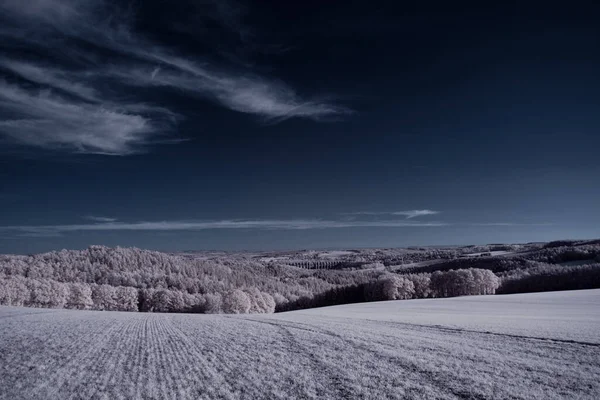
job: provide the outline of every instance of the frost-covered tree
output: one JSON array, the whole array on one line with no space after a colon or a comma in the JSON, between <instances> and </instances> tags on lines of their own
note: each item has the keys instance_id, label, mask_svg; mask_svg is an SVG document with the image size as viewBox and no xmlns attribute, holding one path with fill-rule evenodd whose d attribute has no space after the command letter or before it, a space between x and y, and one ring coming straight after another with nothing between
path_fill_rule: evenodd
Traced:
<instances>
[{"instance_id":1,"label":"frost-covered tree","mask_svg":"<svg viewBox=\"0 0 600 400\"><path fill-rule=\"evenodd\" d=\"M222 311L226 313L237 314L244 314L249 312L251 307L251 302L249 297L243 290L237 289L227 293L223 296Z\"/></svg>"},{"instance_id":2,"label":"frost-covered tree","mask_svg":"<svg viewBox=\"0 0 600 400\"><path fill-rule=\"evenodd\" d=\"M183 312L190 312L194 313L199 312L204 312L205 308L206 300L202 295L194 295L187 293L182 293L184 305Z\"/></svg>"},{"instance_id":3,"label":"frost-covered tree","mask_svg":"<svg viewBox=\"0 0 600 400\"><path fill-rule=\"evenodd\" d=\"M210 314L223 313L223 299L220 293L205 294L205 312Z\"/></svg>"},{"instance_id":4,"label":"frost-covered tree","mask_svg":"<svg viewBox=\"0 0 600 400\"><path fill-rule=\"evenodd\" d=\"M10 277L0 278L0 305L11 306L23 306L30 296L29 290L22 277L16 276L18 277Z\"/></svg>"},{"instance_id":5,"label":"frost-covered tree","mask_svg":"<svg viewBox=\"0 0 600 400\"><path fill-rule=\"evenodd\" d=\"M104 285L92 285L92 294L93 308L96 310L107 310L105 311L117 310L117 306L115 288L109 285L102 284Z\"/></svg>"},{"instance_id":6,"label":"frost-covered tree","mask_svg":"<svg viewBox=\"0 0 600 400\"><path fill-rule=\"evenodd\" d=\"M170 294L168 290L164 289L160 289L155 291L154 291L151 299L152 307L152 312L167 312L171 311L170 308Z\"/></svg>"},{"instance_id":7,"label":"frost-covered tree","mask_svg":"<svg viewBox=\"0 0 600 400\"><path fill-rule=\"evenodd\" d=\"M431 288L436 297L445 297L469 295L494 294L499 285L499 279L494 273L488 270L475 269L452 270L444 272L438 271L434 272L431 276Z\"/></svg>"},{"instance_id":8,"label":"frost-covered tree","mask_svg":"<svg viewBox=\"0 0 600 400\"><path fill-rule=\"evenodd\" d=\"M152 289L143 289L138 291L138 303L139 311L144 312L149 312L153 311L154 303L154 299L153 301L155 291Z\"/></svg>"},{"instance_id":9,"label":"frost-covered tree","mask_svg":"<svg viewBox=\"0 0 600 400\"><path fill-rule=\"evenodd\" d=\"M25 303L25 305L36 307L49 308L58 308L63 307L66 303L68 292L65 285L55 281L40 279L28 279L27 283L30 294L30 298Z\"/></svg>"},{"instance_id":10,"label":"frost-covered tree","mask_svg":"<svg viewBox=\"0 0 600 400\"><path fill-rule=\"evenodd\" d=\"M431 280L429 274L411 274L409 275L405 275L405 278L411 280L414 286L414 298L426 298L431 296L431 286L430 288Z\"/></svg>"},{"instance_id":11,"label":"frost-covered tree","mask_svg":"<svg viewBox=\"0 0 600 400\"><path fill-rule=\"evenodd\" d=\"M263 312L266 313L274 313L276 308L276 303L273 296L272 297L269 293L263 292L261 292L264 301L264 305Z\"/></svg>"},{"instance_id":12,"label":"frost-covered tree","mask_svg":"<svg viewBox=\"0 0 600 400\"><path fill-rule=\"evenodd\" d=\"M250 301L250 313L273 313L275 309L275 301L273 297L267 293L261 291L254 287L250 288L247 288L244 290L248 296Z\"/></svg>"},{"instance_id":13,"label":"frost-covered tree","mask_svg":"<svg viewBox=\"0 0 600 400\"><path fill-rule=\"evenodd\" d=\"M411 280L400 276L390 276L383 279L380 285L381 295L381 300L388 300L409 299L413 297L414 293L414 285Z\"/></svg>"},{"instance_id":14,"label":"frost-covered tree","mask_svg":"<svg viewBox=\"0 0 600 400\"><path fill-rule=\"evenodd\" d=\"M17 306L24 306L30 297L30 293L23 277L10 277L0 278L0 305Z\"/></svg>"},{"instance_id":15,"label":"frost-covered tree","mask_svg":"<svg viewBox=\"0 0 600 400\"><path fill-rule=\"evenodd\" d=\"M138 292L135 288L119 286L115 290L114 298L115 300L115 306L116 310L121 311L138 311Z\"/></svg>"},{"instance_id":16,"label":"frost-covered tree","mask_svg":"<svg viewBox=\"0 0 600 400\"><path fill-rule=\"evenodd\" d=\"M272 296L275 302L276 306L285 304L289 302L289 300L285 297L279 293L274 293Z\"/></svg>"},{"instance_id":17,"label":"frost-covered tree","mask_svg":"<svg viewBox=\"0 0 600 400\"><path fill-rule=\"evenodd\" d=\"M376 281L365 286L364 291L365 300L370 301L394 300L401 299L409 299L413 297L414 293L414 285L412 281L406 277L395 275L383 275Z\"/></svg>"},{"instance_id":18,"label":"frost-covered tree","mask_svg":"<svg viewBox=\"0 0 600 400\"><path fill-rule=\"evenodd\" d=\"M169 306L171 312L183 312L186 306L184 297L182 292L178 291L170 291Z\"/></svg>"},{"instance_id":19,"label":"frost-covered tree","mask_svg":"<svg viewBox=\"0 0 600 400\"><path fill-rule=\"evenodd\" d=\"M66 308L77 309L83 310L92 308L93 304L92 297L92 291L89 285L81 283L72 283L68 284L69 292L69 296L66 304Z\"/></svg>"},{"instance_id":20,"label":"frost-covered tree","mask_svg":"<svg viewBox=\"0 0 600 400\"><path fill-rule=\"evenodd\" d=\"M499 288L501 282L499 278L492 271L484 270L480 273L483 275L483 284L482 282L483 290L483 294L489 295L491 294L495 294L497 289Z\"/></svg>"}]
</instances>

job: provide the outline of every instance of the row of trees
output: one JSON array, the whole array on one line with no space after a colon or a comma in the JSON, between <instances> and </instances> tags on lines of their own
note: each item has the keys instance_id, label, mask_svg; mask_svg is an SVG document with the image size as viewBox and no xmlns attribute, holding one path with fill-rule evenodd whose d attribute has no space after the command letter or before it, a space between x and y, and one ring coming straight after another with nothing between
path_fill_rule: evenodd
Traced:
<instances>
[{"instance_id":1,"label":"row of trees","mask_svg":"<svg viewBox=\"0 0 600 400\"><path fill-rule=\"evenodd\" d=\"M107 285L90 285L79 283L64 283L51 280L26 278L18 276L0 276L0 305L21 306L48 308L89 309L99 310L138 311L138 292L135 288L123 287L114 287Z\"/></svg>"},{"instance_id":2,"label":"row of trees","mask_svg":"<svg viewBox=\"0 0 600 400\"><path fill-rule=\"evenodd\" d=\"M383 275L380 279L365 286L365 300L369 301L386 300L400 300L416 298L439 297L445 297L494 294L500 284L500 280L493 272L486 270L470 268L471 269L452 270L444 272L438 271L431 274Z\"/></svg>"},{"instance_id":3,"label":"row of trees","mask_svg":"<svg viewBox=\"0 0 600 400\"><path fill-rule=\"evenodd\" d=\"M551 246L539 249L535 249L515 257L469 258L459 258L427 266L420 266L402 269L403 273L432 273L436 271L444 271L473 268L490 270L496 274L501 275L509 271L544 267L545 265L563 263L574 261L579 261L600 262L600 244L586 244L574 246L563 246L559 244L569 243L561 241Z\"/></svg>"},{"instance_id":4,"label":"row of trees","mask_svg":"<svg viewBox=\"0 0 600 400\"><path fill-rule=\"evenodd\" d=\"M27 278L19 276L0 276L0 305L102 310L113 311L172 312L223 313L273 313L275 309L284 310L353 302L485 294L493 294L499 283L498 278L488 270L469 269L443 272L438 271L433 274L417 274L399 275L385 274L372 282L339 287L313 295L306 295L290 300L279 294L273 296L254 287L238 288L218 293L196 294L166 289L137 289L130 287L77 283L64 283L53 280Z\"/></svg>"},{"instance_id":5,"label":"row of trees","mask_svg":"<svg viewBox=\"0 0 600 400\"><path fill-rule=\"evenodd\" d=\"M600 288L600 263L596 264L592 264L575 266L551 265L545 265L535 268L524 270L513 271L502 278L502 283L497 292L501 294L521 293L551 291L589 289Z\"/></svg>"},{"instance_id":6,"label":"row of trees","mask_svg":"<svg viewBox=\"0 0 600 400\"><path fill-rule=\"evenodd\" d=\"M261 292L269 294L278 303L295 300L301 297L310 297L336 287L364 283L376 278L380 271L349 271L307 270L274 264L267 264L255 261L250 254L228 254L208 257L202 254L170 254L133 248L110 248L102 246L92 246L86 250L61 251L28 256L0 255L0 274L61 283L78 283L91 285L107 285L113 287L129 287L145 293L166 293L170 303L178 305L182 296L186 305L191 302L189 295L209 298L216 308L223 307L213 297L222 297L238 288L245 291L255 288ZM147 305L156 303L145 299L149 296L143 294L140 303L146 309L164 309L164 306ZM180 309L170 305L168 309ZM170 292L181 292L180 296Z\"/></svg>"},{"instance_id":7,"label":"row of trees","mask_svg":"<svg viewBox=\"0 0 600 400\"><path fill-rule=\"evenodd\" d=\"M401 300L434 297L446 297L472 295L482 295L495 294L500 284L500 280L495 274L488 270L476 269L464 269L466 270L437 271L432 274L425 273L421 274L408 274L404 275L384 274L374 281L366 284L334 288L322 294L309 298L300 298L295 301L278 305L277 310L282 311L370 301Z\"/></svg>"},{"instance_id":8,"label":"row of trees","mask_svg":"<svg viewBox=\"0 0 600 400\"><path fill-rule=\"evenodd\" d=\"M0 276L0 305L37 307L44 308L61 308L85 310L118 311L226 313L271 313L275 311L276 301L274 297L255 288L236 289L223 293L193 295L185 292L162 289L137 289L130 287L76 283L64 283L51 280L26 278L18 276ZM278 296L279 302L287 302L285 298Z\"/></svg>"},{"instance_id":9,"label":"row of trees","mask_svg":"<svg viewBox=\"0 0 600 400\"><path fill-rule=\"evenodd\" d=\"M595 244L572 246L559 246L564 242L556 242L557 245L550 245L553 243L549 243L545 248L527 255L526 257L531 260L553 264L587 260L600 262L600 245Z\"/></svg>"},{"instance_id":10,"label":"row of trees","mask_svg":"<svg viewBox=\"0 0 600 400\"><path fill-rule=\"evenodd\" d=\"M596 266L575 267L555 265L523 258L511 258L459 259L417 269L404 269L398 274L383 272L379 267L363 271L307 270L269 263L256 262L251 255L235 254L212 257L190 254L169 254L143 250L94 246L82 251L62 251L30 256L0 256L0 305L153 312L258 313L366 301L471 295L502 293L599 287ZM558 259L556 255L574 254L579 257L594 255L599 245L586 245L575 248L560 246L543 249L528 255L537 260ZM393 253L383 252L387 256Z\"/></svg>"}]
</instances>

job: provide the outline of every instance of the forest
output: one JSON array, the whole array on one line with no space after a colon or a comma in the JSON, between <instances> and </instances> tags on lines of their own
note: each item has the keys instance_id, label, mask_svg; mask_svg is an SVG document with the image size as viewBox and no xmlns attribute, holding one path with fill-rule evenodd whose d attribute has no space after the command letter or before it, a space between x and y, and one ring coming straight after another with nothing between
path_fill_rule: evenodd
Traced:
<instances>
[{"instance_id":1,"label":"forest","mask_svg":"<svg viewBox=\"0 0 600 400\"><path fill-rule=\"evenodd\" d=\"M492 257L460 258L461 254L473 248L448 250L428 249L413 250L405 257L391 251L380 250L348 252L343 254L343 262L364 263L365 268L318 270L304 269L251 254L221 254L208 257L198 254L171 254L133 248L92 246L84 250L67 250L26 256L16 255L0 255L0 305L118 311L215 313L267 313L358 302L475 295L483 295L594 288L600 288L600 245L560 242L543 245L513 257ZM393 269L384 265L401 256L412 261L442 258L437 264Z\"/></svg>"}]
</instances>

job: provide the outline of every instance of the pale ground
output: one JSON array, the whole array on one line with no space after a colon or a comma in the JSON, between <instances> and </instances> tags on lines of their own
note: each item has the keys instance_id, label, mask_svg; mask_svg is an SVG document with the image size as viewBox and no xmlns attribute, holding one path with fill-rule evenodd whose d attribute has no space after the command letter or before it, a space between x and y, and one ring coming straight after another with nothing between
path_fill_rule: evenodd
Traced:
<instances>
[{"instance_id":1,"label":"pale ground","mask_svg":"<svg viewBox=\"0 0 600 400\"><path fill-rule=\"evenodd\" d=\"M355 399L415 398L420 399L596 399L600 398L600 289L586 291L385 302L342 306L264 316L225 316L72 311L0 307L0 399Z\"/></svg>"}]
</instances>

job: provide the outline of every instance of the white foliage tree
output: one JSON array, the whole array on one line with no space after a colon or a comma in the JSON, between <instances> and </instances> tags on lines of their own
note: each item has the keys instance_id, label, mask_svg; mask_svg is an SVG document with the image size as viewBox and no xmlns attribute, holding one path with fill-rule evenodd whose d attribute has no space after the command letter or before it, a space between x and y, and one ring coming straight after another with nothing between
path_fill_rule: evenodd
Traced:
<instances>
[{"instance_id":1,"label":"white foliage tree","mask_svg":"<svg viewBox=\"0 0 600 400\"><path fill-rule=\"evenodd\" d=\"M205 298L205 313L214 314L223 312L222 308L223 306L223 299L221 293L212 293L204 296Z\"/></svg>"},{"instance_id":2,"label":"white foliage tree","mask_svg":"<svg viewBox=\"0 0 600 400\"><path fill-rule=\"evenodd\" d=\"M405 277L413 282L414 288L414 298L426 298L431 296L431 290L430 283L431 285L431 280L428 274L413 274L405 276Z\"/></svg>"},{"instance_id":3,"label":"white foliage tree","mask_svg":"<svg viewBox=\"0 0 600 400\"><path fill-rule=\"evenodd\" d=\"M65 284L54 281L39 279L29 279L27 282L30 293L30 298L25 304L33 307L52 308L63 307L66 303L68 292Z\"/></svg>"},{"instance_id":4,"label":"white foliage tree","mask_svg":"<svg viewBox=\"0 0 600 400\"><path fill-rule=\"evenodd\" d=\"M104 285L92 285L92 292L93 308L96 310L103 310L108 311L113 310L117 310L117 305L115 295L115 288L109 285L102 284Z\"/></svg>"},{"instance_id":5,"label":"white foliage tree","mask_svg":"<svg viewBox=\"0 0 600 400\"><path fill-rule=\"evenodd\" d=\"M115 290L114 299L115 297L116 309L119 311L138 311L138 292L135 288L119 286Z\"/></svg>"},{"instance_id":6,"label":"white foliage tree","mask_svg":"<svg viewBox=\"0 0 600 400\"><path fill-rule=\"evenodd\" d=\"M249 298L251 306L249 312L252 313L273 313L275 309L275 301L273 297L267 293L262 292L255 287L251 287L251 288L244 289Z\"/></svg>"},{"instance_id":7,"label":"white foliage tree","mask_svg":"<svg viewBox=\"0 0 600 400\"><path fill-rule=\"evenodd\" d=\"M23 277L11 277L0 278L0 305L17 306L23 306L30 299L30 293Z\"/></svg>"},{"instance_id":8,"label":"white foliage tree","mask_svg":"<svg viewBox=\"0 0 600 400\"><path fill-rule=\"evenodd\" d=\"M249 312L251 307L251 302L249 297L243 290L237 289L226 293L223 297L223 301L222 310L224 313L239 314L245 314Z\"/></svg>"},{"instance_id":9,"label":"white foliage tree","mask_svg":"<svg viewBox=\"0 0 600 400\"><path fill-rule=\"evenodd\" d=\"M391 276L382 280L381 285L380 283L381 297L384 300L388 300L409 299L413 297L414 293L414 285L411 280L400 276Z\"/></svg>"},{"instance_id":10,"label":"white foliage tree","mask_svg":"<svg viewBox=\"0 0 600 400\"><path fill-rule=\"evenodd\" d=\"M272 296L277 306L285 304L289 302L289 300L285 297L279 293L274 293Z\"/></svg>"},{"instance_id":11,"label":"white foliage tree","mask_svg":"<svg viewBox=\"0 0 600 400\"><path fill-rule=\"evenodd\" d=\"M80 283L72 283L68 285L69 291L69 296L66 304L66 308L77 309L83 310L92 308L93 304L92 297L92 291L89 285Z\"/></svg>"}]
</instances>

